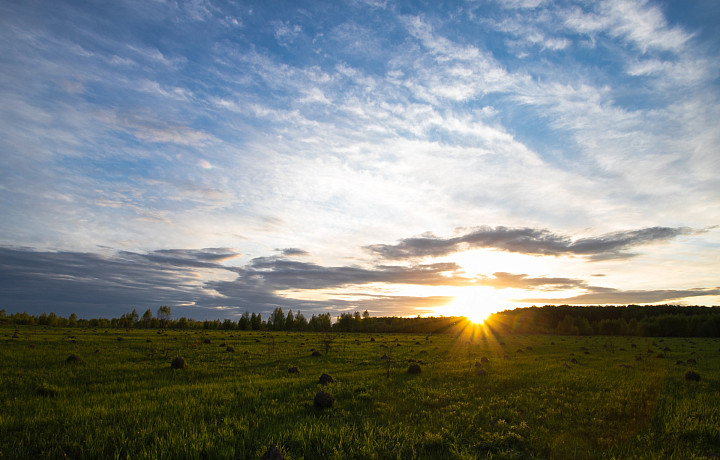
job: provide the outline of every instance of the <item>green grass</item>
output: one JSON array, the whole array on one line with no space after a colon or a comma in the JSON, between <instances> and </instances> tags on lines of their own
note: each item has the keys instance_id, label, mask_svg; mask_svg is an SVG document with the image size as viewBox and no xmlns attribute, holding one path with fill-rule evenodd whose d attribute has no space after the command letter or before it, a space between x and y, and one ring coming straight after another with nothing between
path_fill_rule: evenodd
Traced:
<instances>
[{"instance_id":1,"label":"green grass","mask_svg":"<svg viewBox=\"0 0 720 460\"><path fill-rule=\"evenodd\" d=\"M108 330L20 327L19 338L11 339L15 327L0 327L0 458L259 458L271 443L278 445L291 459L404 458L718 458L720 452L720 344L716 339L520 336L468 338L449 335L351 334L337 335L328 356L312 357L311 348L323 350L320 334L283 332ZM315 409L312 398L321 388L336 397L333 409ZM188 369L172 371L170 363L176 355L186 358ZM420 375L407 374L409 359L422 361ZM487 356L487 375L477 376L475 362ZM684 373L691 368L701 375L701 382L685 381ZM324 371L336 382L323 387L317 381ZM85 364L65 363L70 354L80 355ZM389 378L382 354L392 354ZM675 365L692 357L698 365ZM288 374L289 366L298 366L300 374ZM234 347L235 353L227 352L222 343ZM665 358L655 357L666 346Z\"/></svg>"}]
</instances>

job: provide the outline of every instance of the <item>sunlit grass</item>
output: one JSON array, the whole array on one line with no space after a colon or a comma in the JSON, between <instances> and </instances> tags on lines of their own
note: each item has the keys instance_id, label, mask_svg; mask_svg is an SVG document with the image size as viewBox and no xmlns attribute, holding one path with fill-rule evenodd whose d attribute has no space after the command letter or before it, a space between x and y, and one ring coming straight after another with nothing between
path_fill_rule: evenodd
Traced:
<instances>
[{"instance_id":1,"label":"sunlit grass","mask_svg":"<svg viewBox=\"0 0 720 460\"><path fill-rule=\"evenodd\" d=\"M720 429L716 407L720 406L718 343L710 339L672 339L496 335L492 322L477 324L467 321L445 334L338 334L327 356L311 357L310 349L320 349L322 336L309 333L272 333L225 331L145 331L21 328L20 339L10 340L13 330L0 328L0 381L0 458L127 458L259 458L270 443L279 445L289 458L641 458L710 456L717 451ZM675 359L697 358L701 382L686 382L683 377L687 367L675 365ZM329 410L316 410L311 401L321 387L335 396L335 406ZM190 367L174 372L169 363L176 356L184 356ZM64 360L73 352L84 358L85 365L67 365ZM324 387L317 382L321 373L330 373L336 382ZM420 363L422 374L410 376L407 371L410 360ZM670 347L665 360L647 352ZM390 355L390 376L386 377L384 354ZM300 374L288 374L289 366L298 366ZM233 345L235 353L228 353L222 344ZM487 375L476 375L479 362Z\"/></svg>"}]
</instances>

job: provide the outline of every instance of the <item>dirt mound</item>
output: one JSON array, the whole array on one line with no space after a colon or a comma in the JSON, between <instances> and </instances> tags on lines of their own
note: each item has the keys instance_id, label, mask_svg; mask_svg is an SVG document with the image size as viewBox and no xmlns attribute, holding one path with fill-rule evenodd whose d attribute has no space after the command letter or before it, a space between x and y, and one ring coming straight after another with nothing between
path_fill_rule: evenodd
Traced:
<instances>
[{"instance_id":1,"label":"dirt mound","mask_svg":"<svg viewBox=\"0 0 720 460\"><path fill-rule=\"evenodd\" d=\"M226 349L227 352L235 352L234 347L230 346L227 346Z\"/></svg>"},{"instance_id":2,"label":"dirt mound","mask_svg":"<svg viewBox=\"0 0 720 460\"><path fill-rule=\"evenodd\" d=\"M80 365L85 364L84 360L79 356L75 354L72 354L64 361L68 364Z\"/></svg>"},{"instance_id":3,"label":"dirt mound","mask_svg":"<svg viewBox=\"0 0 720 460\"><path fill-rule=\"evenodd\" d=\"M172 360L171 364L171 368L174 369L184 369L188 366L184 358L180 357L177 357Z\"/></svg>"},{"instance_id":4,"label":"dirt mound","mask_svg":"<svg viewBox=\"0 0 720 460\"><path fill-rule=\"evenodd\" d=\"M694 358L690 358L685 362L689 365L696 365L697 363L697 362Z\"/></svg>"},{"instance_id":5,"label":"dirt mound","mask_svg":"<svg viewBox=\"0 0 720 460\"><path fill-rule=\"evenodd\" d=\"M271 445L266 451L260 458L260 460L284 460L285 457L281 450L275 445Z\"/></svg>"},{"instance_id":6,"label":"dirt mound","mask_svg":"<svg viewBox=\"0 0 720 460\"><path fill-rule=\"evenodd\" d=\"M416 363L414 363L410 365L407 372L410 374L419 374L421 373L421 369L419 365Z\"/></svg>"},{"instance_id":7,"label":"dirt mound","mask_svg":"<svg viewBox=\"0 0 720 460\"><path fill-rule=\"evenodd\" d=\"M293 366L289 368L288 369L288 373L295 374L299 374L299 370L297 366Z\"/></svg>"},{"instance_id":8,"label":"dirt mound","mask_svg":"<svg viewBox=\"0 0 720 460\"><path fill-rule=\"evenodd\" d=\"M702 379L701 378L699 374L693 371L687 371L685 375L685 379L689 381L694 381L698 382Z\"/></svg>"},{"instance_id":9,"label":"dirt mound","mask_svg":"<svg viewBox=\"0 0 720 460\"><path fill-rule=\"evenodd\" d=\"M321 352L317 350L316 350L314 351L313 351L311 355L317 357L322 356Z\"/></svg>"},{"instance_id":10,"label":"dirt mound","mask_svg":"<svg viewBox=\"0 0 720 460\"><path fill-rule=\"evenodd\" d=\"M486 376L488 373L488 371L482 368L478 368L476 371L476 375L479 376Z\"/></svg>"},{"instance_id":11,"label":"dirt mound","mask_svg":"<svg viewBox=\"0 0 720 460\"><path fill-rule=\"evenodd\" d=\"M315 396L314 399L314 406L321 409L329 408L333 406L334 402L334 397L328 393L323 391L319 391Z\"/></svg>"},{"instance_id":12,"label":"dirt mound","mask_svg":"<svg viewBox=\"0 0 720 460\"><path fill-rule=\"evenodd\" d=\"M333 383L334 381L334 379L328 374L324 373L320 376L319 381L319 383L325 385L329 383Z\"/></svg>"}]
</instances>

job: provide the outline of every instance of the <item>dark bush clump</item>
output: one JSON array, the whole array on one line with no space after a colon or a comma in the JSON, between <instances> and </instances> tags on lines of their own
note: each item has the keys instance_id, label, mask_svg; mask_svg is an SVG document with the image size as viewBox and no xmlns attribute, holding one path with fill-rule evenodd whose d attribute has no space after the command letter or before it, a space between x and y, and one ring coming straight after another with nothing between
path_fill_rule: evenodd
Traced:
<instances>
[{"instance_id":1,"label":"dark bush clump","mask_svg":"<svg viewBox=\"0 0 720 460\"><path fill-rule=\"evenodd\" d=\"M334 380L329 374L323 373L320 377L319 379L319 383L325 385L329 383L333 383L335 381Z\"/></svg>"},{"instance_id":2,"label":"dark bush clump","mask_svg":"<svg viewBox=\"0 0 720 460\"><path fill-rule=\"evenodd\" d=\"M211 342L212 341L208 338L205 338L203 341L204 344L210 344Z\"/></svg>"},{"instance_id":3,"label":"dark bush clump","mask_svg":"<svg viewBox=\"0 0 720 460\"><path fill-rule=\"evenodd\" d=\"M489 363L489 359L488 358L483 356L482 358L481 356L480 362L483 363Z\"/></svg>"},{"instance_id":4,"label":"dark bush clump","mask_svg":"<svg viewBox=\"0 0 720 460\"><path fill-rule=\"evenodd\" d=\"M370 342L375 342L375 340L372 336L370 339Z\"/></svg>"},{"instance_id":5,"label":"dark bush clump","mask_svg":"<svg viewBox=\"0 0 720 460\"><path fill-rule=\"evenodd\" d=\"M328 393L323 391L319 391L316 395L314 399L314 406L321 409L328 408L332 407L334 402L334 397Z\"/></svg>"},{"instance_id":6,"label":"dark bush clump","mask_svg":"<svg viewBox=\"0 0 720 460\"><path fill-rule=\"evenodd\" d=\"M187 364L183 357L177 357L172 360L171 364L171 368L174 369L183 369L187 368Z\"/></svg>"},{"instance_id":7,"label":"dark bush clump","mask_svg":"<svg viewBox=\"0 0 720 460\"><path fill-rule=\"evenodd\" d=\"M289 368L288 369L288 373L294 374L298 374L299 372L299 371L298 367L294 366L293 366Z\"/></svg>"},{"instance_id":8,"label":"dark bush clump","mask_svg":"<svg viewBox=\"0 0 720 460\"><path fill-rule=\"evenodd\" d=\"M419 374L421 373L421 369L419 365L415 363L414 363L409 366L408 371L409 374Z\"/></svg>"},{"instance_id":9,"label":"dark bush clump","mask_svg":"<svg viewBox=\"0 0 720 460\"><path fill-rule=\"evenodd\" d=\"M697 363L697 362L694 358L690 358L686 361L688 365L696 365Z\"/></svg>"},{"instance_id":10,"label":"dark bush clump","mask_svg":"<svg viewBox=\"0 0 720 460\"><path fill-rule=\"evenodd\" d=\"M576 358L572 358L571 360L570 358L570 362L574 364L578 364L578 362Z\"/></svg>"},{"instance_id":11,"label":"dark bush clump","mask_svg":"<svg viewBox=\"0 0 720 460\"><path fill-rule=\"evenodd\" d=\"M685 363L685 362L681 360L677 360L676 363L676 365L684 365Z\"/></svg>"},{"instance_id":12,"label":"dark bush clump","mask_svg":"<svg viewBox=\"0 0 720 460\"><path fill-rule=\"evenodd\" d=\"M75 354L72 354L64 361L68 364L73 364L80 365L84 364L84 360L79 356Z\"/></svg>"},{"instance_id":13,"label":"dark bush clump","mask_svg":"<svg viewBox=\"0 0 720 460\"><path fill-rule=\"evenodd\" d=\"M285 457L280 449L275 445L271 445L261 457L260 460L284 460Z\"/></svg>"},{"instance_id":14,"label":"dark bush clump","mask_svg":"<svg viewBox=\"0 0 720 460\"><path fill-rule=\"evenodd\" d=\"M229 352L233 353L235 350L234 351L234 347L231 346L227 346L226 349L227 352Z\"/></svg>"},{"instance_id":15,"label":"dark bush clump","mask_svg":"<svg viewBox=\"0 0 720 460\"><path fill-rule=\"evenodd\" d=\"M312 352L312 356L319 357L317 356L322 356L321 352L317 350L316 350Z\"/></svg>"},{"instance_id":16,"label":"dark bush clump","mask_svg":"<svg viewBox=\"0 0 720 460\"><path fill-rule=\"evenodd\" d=\"M476 372L476 375L479 376L485 376L488 374L487 370L486 370L482 368L478 368Z\"/></svg>"},{"instance_id":17,"label":"dark bush clump","mask_svg":"<svg viewBox=\"0 0 720 460\"><path fill-rule=\"evenodd\" d=\"M691 370L687 371L685 375L685 379L689 381L694 381L698 382L702 379L701 378L699 374Z\"/></svg>"}]
</instances>

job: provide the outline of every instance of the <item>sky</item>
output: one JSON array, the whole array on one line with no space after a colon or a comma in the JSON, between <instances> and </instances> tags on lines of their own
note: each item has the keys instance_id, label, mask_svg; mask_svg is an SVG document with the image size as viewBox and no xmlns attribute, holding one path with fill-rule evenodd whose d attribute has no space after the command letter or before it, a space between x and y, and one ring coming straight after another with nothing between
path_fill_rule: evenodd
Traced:
<instances>
[{"instance_id":1,"label":"sky","mask_svg":"<svg viewBox=\"0 0 720 460\"><path fill-rule=\"evenodd\" d=\"M461 315L478 318L495 311L533 305L671 304L719 305L720 296L720 2L607 0L335 1L118 0L114 1L0 1L0 307L9 312L76 314L81 317L117 317L129 311L170 306L174 317L233 319L246 311L267 314L277 307L306 315L366 311L374 316Z\"/></svg>"}]
</instances>

